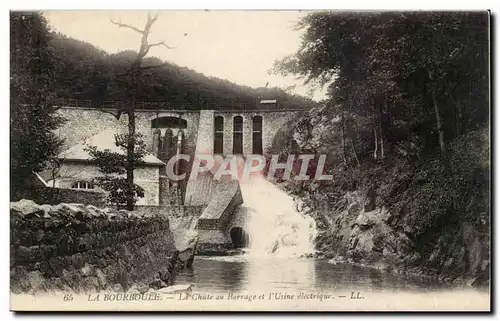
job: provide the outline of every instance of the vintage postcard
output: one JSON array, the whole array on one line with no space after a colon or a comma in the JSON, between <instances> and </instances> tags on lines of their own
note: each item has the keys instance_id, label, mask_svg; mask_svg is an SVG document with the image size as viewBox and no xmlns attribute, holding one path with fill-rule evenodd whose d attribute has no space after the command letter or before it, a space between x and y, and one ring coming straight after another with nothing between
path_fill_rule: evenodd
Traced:
<instances>
[{"instance_id":1,"label":"vintage postcard","mask_svg":"<svg viewBox=\"0 0 500 321\"><path fill-rule=\"evenodd\" d=\"M10 11L10 307L14 311L490 311L491 230L490 223L490 13L486 11L362 11Z\"/></svg>"}]
</instances>

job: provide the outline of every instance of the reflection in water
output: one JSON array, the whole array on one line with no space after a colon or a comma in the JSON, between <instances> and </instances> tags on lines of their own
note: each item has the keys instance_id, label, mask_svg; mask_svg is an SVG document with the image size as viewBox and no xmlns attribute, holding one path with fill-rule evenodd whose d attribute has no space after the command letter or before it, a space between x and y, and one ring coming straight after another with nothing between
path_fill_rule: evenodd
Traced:
<instances>
[{"instance_id":1,"label":"reflection in water","mask_svg":"<svg viewBox=\"0 0 500 321\"><path fill-rule=\"evenodd\" d=\"M443 287L423 279L392 275L381 271L361 267L346 265L332 265L323 259L291 258L287 259L270 257L258 259L243 255L239 256L207 257L196 257L192 271L187 271L177 276L176 284L194 283L196 291L206 290L211 291L256 292L268 291L272 290L294 292L303 291L307 292L344 290L348 292L353 291L412 291L417 290L421 291L439 288Z\"/></svg>"},{"instance_id":2,"label":"reflection in water","mask_svg":"<svg viewBox=\"0 0 500 321\"><path fill-rule=\"evenodd\" d=\"M383 279L380 271L374 270L370 270L369 275L370 277L373 290L381 290L383 287Z\"/></svg>"},{"instance_id":3,"label":"reflection in water","mask_svg":"<svg viewBox=\"0 0 500 321\"><path fill-rule=\"evenodd\" d=\"M246 270L247 268L244 262L227 262L223 260L212 260L201 257L197 257L194 262L192 270L184 270L178 274L175 280L176 284L185 284L190 283L194 284L197 289L201 288L205 289L214 290L237 291L241 291L242 282L245 278Z\"/></svg>"},{"instance_id":4,"label":"reflection in water","mask_svg":"<svg viewBox=\"0 0 500 321\"><path fill-rule=\"evenodd\" d=\"M296 259L292 260L271 258L264 258L260 259L254 259L247 262L248 267L246 276L247 287L248 291L267 290L291 289L300 290L305 290L311 287L315 282L316 276L315 261L308 259Z\"/></svg>"}]
</instances>

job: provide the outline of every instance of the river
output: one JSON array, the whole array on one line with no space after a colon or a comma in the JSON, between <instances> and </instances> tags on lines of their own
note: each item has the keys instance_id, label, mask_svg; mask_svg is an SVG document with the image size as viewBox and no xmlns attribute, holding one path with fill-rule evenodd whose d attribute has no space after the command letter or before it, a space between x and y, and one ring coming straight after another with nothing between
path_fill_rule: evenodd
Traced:
<instances>
[{"instance_id":1,"label":"river","mask_svg":"<svg viewBox=\"0 0 500 321\"><path fill-rule=\"evenodd\" d=\"M193 284L194 293L205 293L199 298L209 298L213 295L219 295L227 299L237 297L232 293L245 293L250 300L255 295L253 309L308 309L315 308L323 310L354 309L384 310L393 308L398 310L430 308L446 308L457 309L468 308L463 302L464 298L472 305L485 306L489 297L488 292L484 290L459 289L433 282L428 279L391 274L374 269L344 264L332 265L327 260L307 257L314 253L314 241L317 234L316 225L312 218L297 212L292 197L258 174L249 180L240 183L244 203L239 209L249 215L243 227L248 235L249 243L243 254L228 256L197 256L191 269L184 270L176 277L175 284ZM234 305L226 300L220 300L219 305L229 309L250 308L245 305ZM323 294L332 296L332 300L323 300ZM213 307L207 301L207 307ZM282 301L288 299L288 304Z\"/></svg>"},{"instance_id":2,"label":"river","mask_svg":"<svg viewBox=\"0 0 500 321\"><path fill-rule=\"evenodd\" d=\"M307 292L336 290L373 292L382 291L431 291L450 287L432 282L425 278L412 277L390 274L378 270L349 265L332 265L326 259L298 258L265 257L260 259L243 255L234 256L196 257L193 267L184 271L176 277L176 282L181 284L190 283L194 284L196 289L200 291L229 291L238 292L266 290L272 290L307 291Z\"/></svg>"}]
</instances>

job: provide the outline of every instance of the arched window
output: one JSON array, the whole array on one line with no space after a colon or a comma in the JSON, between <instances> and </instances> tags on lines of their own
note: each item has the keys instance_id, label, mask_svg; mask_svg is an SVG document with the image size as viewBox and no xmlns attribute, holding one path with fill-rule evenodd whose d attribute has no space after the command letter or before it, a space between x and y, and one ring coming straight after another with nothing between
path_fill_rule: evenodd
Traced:
<instances>
[{"instance_id":1,"label":"arched window","mask_svg":"<svg viewBox=\"0 0 500 321\"><path fill-rule=\"evenodd\" d=\"M263 150L262 149L262 129L263 120L262 116L253 116L252 123L252 153L255 154L262 155Z\"/></svg>"},{"instance_id":2,"label":"arched window","mask_svg":"<svg viewBox=\"0 0 500 321\"><path fill-rule=\"evenodd\" d=\"M239 155L243 154L243 117L241 116L235 116L233 119L233 154L235 155Z\"/></svg>"},{"instance_id":3,"label":"arched window","mask_svg":"<svg viewBox=\"0 0 500 321\"><path fill-rule=\"evenodd\" d=\"M90 182L84 181L76 181L78 182L74 182L71 186L72 189L90 190L93 190L95 185Z\"/></svg>"},{"instance_id":4,"label":"arched window","mask_svg":"<svg viewBox=\"0 0 500 321\"><path fill-rule=\"evenodd\" d=\"M223 154L223 150L224 130L224 118L221 116L216 116L214 120L214 154Z\"/></svg>"}]
</instances>

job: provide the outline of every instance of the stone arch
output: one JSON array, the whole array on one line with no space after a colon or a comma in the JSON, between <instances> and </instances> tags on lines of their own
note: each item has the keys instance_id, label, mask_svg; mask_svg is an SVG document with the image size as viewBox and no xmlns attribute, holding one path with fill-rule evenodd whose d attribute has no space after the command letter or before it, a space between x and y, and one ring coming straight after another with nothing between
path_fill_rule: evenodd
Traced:
<instances>
[{"instance_id":1,"label":"stone arch","mask_svg":"<svg viewBox=\"0 0 500 321\"><path fill-rule=\"evenodd\" d=\"M249 246L249 235L242 227L236 226L232 228L231 227L230 234L229 232L231 240L232 243L234 248L237 249L241 248L245 248Z\"/></svg>"},{"instance_id":2,"label":"stone arch","mask_svg":"<svg viewBox=\"0 0 500 321\"><path fill-rule=\"evenodd\" d=\"M263 136L263 117L259 115L256 115L252 117L252 154L256 154L261 155L263 154L263 146L262 142Z\"/></svg>"},{"instance_id":3,"label":"stone arch","mask_svg":"<svg viewBox=\"0 0 500 321\"><path fill-rule=\"evenodd\" d=\"M233 154L235 155L239 155L243 154L243 117L239 115L233 117Z\"/></svg>"},{"instance_id":4,"label":"stone arch","mask_svg":"<svg viewBox=\"0 0 500 321\"><path fill-rule=\"evenodd\" d=\"M219 154L223 154L224 142L224 117L222 116L215 116L214 119L214 148L213 152L215 155Z\"/></svg>"}]
</instances>

